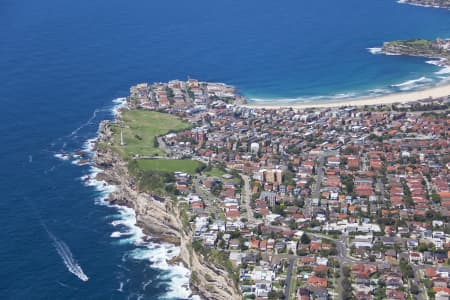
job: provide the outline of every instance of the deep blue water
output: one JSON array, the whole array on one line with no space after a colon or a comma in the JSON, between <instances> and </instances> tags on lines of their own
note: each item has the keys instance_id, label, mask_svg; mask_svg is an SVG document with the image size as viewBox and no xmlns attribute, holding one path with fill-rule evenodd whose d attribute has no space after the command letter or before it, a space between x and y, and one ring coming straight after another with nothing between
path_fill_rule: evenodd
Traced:
<instances>
[{"instance_id":1,"label":"deep blue water","mask_svg":"<svg viewBox=\"0 0 450 300\"><path fill-rule=\"evenodd\" d=\"M0 151L0 294L2 299L128 299L154 299L175 295L166 293L177 283L170 280L174 274L152 267L147 258L157 255L158 250L150 251L134 245L123 237L119 239L110 237L113 232L130 230L120 225L115 227L110 223L123 217L113 208L98 204L101 192L92 187L86 187L80 177L89 173L89 166L80 167L53 157L57 153L81 149L88 138L94 137L99 120L111 117L112 99L126 96L130 85L144 81L163 81L190 76L203 80L226 82L236 86L246 95L257 98L314 98L323 95L356 94L375 89L392 89L391 85L423 77L425 82L436 79L438 68L424 63L425 59L370 54L366 48L379 46L386 40L420 37L429 38L450 37L450 11L402 5L390 0L307 1L193 1L43 0L39 1L1 0L0 5L0 100L1 106ZM90 281L84 282L68 271L45 228L58 240L66 244Z\"/></svg>"}]
</instances>

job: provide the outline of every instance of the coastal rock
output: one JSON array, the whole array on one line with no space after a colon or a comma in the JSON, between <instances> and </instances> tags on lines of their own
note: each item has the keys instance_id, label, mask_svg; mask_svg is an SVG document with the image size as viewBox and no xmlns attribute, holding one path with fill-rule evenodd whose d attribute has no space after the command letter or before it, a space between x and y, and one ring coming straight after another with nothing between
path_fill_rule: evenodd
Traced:
<instances>
[{"instance_id":1,"label":"coastal rock","mask_svg":"<svg viewBox=\"0 0 450 300\"><path fill-rule=\"evenodd\" d=\"M115 153L109 147L97 148L94 159L97 166L104 171L95 176L97 180L102 180L115 185L116 189L108 198L109 203L130 207L136 212L137 225L142 228L144 233L149 236L149 240L160 243L169 243L180 247L180 255L170 260L169 263L176 264L182 263L192 271L190 286L192 291L203 299L215 299L219 300L242 299L241 295L227 272L209 263L192 249L191 242L192 238L190 234L184 232L178 208L169 198L162 202L156 200L148 194L138 192L132 176L128 173L127 164ZM112 133L109 129L109 122L100 122L98 145L109 142L112 137Z\"/></svg>"},{"instance_id":2,"label":"coastal rock","mask_svg":"<svg viewBox=\"0 0 450 300\"><path fill-rule=\"evenodd\" d=\"M402 55L424 57L432 59L437 59L436 64L442 67L450 66L450 40L448 39L424 40L426 39L414 39L410 40L402 40L387 42L384 43L382 48L381 53L388 55Z\"/></svg>"}]
</instances>

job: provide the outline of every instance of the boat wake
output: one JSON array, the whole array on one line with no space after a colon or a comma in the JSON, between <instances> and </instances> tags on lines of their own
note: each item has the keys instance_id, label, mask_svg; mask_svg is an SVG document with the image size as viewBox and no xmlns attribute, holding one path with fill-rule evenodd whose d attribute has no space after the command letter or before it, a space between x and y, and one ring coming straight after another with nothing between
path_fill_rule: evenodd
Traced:
<instances>
[{"instance_id":1,"label":"boat wake","mask_svg":"<svg viewBox=\"0 0 450 300\"><path fill-rule=\"evenodd\" d=\"M24 198L28 203L38 219L40 224L45 231L52 242L59 256L60 256L68 270L70 272L76 276L81 280L85 282L89 280L88 276L86 275L81 267L74 258L72 253L70 249L66 243L57 237L51 232L42 218L37 208L32 201L31 202L28 198Z\"/></svg>"},{"instance_id":2,"label":"boat wake","mask_svg":"<svg viewBox=\"0 0 450 300\"><path fill-rule=\"evenodd\" d=\"M54 151L53 155L60 160L80 165L80 159L84 158L89 168L80 179L84 185L94 188L98 193L94 203L116 209L118 213L111 216L110 223L113 229L109 236L114 239L113 245L131 245L131 249L127 251L122 258L123 262L145 261L153 269L158 269L161 275L159 284L167 285L164 298L189 299L197 299L189 288L190 270L181 265L172 265L168 262L180 253L179 247L169 244L157 244L149 241L141 228L137 226L136 214L134 210L128 207L111 204L107 199L111 193L115 191L118 187L105 181L98 179L97 175L103 171L97 168L91 159L95 154L96 137L92 137L92 130L97 127L101 119L108 119L117 115L122 107L126 105L126 98L118 98L113 101L113 107L109 109L109 115L102 114L107 109L100 109L95 111L90 118L79 127L53 145ZM85 282L88 278L74 259L69 247L50 232L47 231L58 253L63 260L68 270ZM153 284L154 279L145 280L135 292L136 287L129 283L129 279L124 279L131 271L121 266L123 270L119 279L117 291L123 293L133 293L135 299L136 293L140 293L137 298L142 297L149 292L149 287ZM70 151L66 145L56 147L63 142L75 148ZM77 152L83 153L84 157L77 157ZM82 149L74 147L78 147L82 143ZM79 141L83 137L83 142Z\"/></svg>"},{"instance_id":3,"label":"boat wake","mask_svg":"<svg viewBox=\"0 0 450 300\"><path fill-rule=\"evenodd\" d=\"M85 142L88 138L92 136L92 133L98 131L98 125L101 120L108 119L113 115L115 117L121 108L126 105L126 98L118 98L113 100L113 105L107 105L101 108L95 109L89 117L88 119L83 122L76 128L69 133L56 139L50 143L49 151L52 152L55 157L64 160L70 159L70 155L67 153L74 152L76 148L78 148L80 143ZM89 139L87 142L91 142Z\"/></svg>"},{"instance_id":4,"label":"boat wake","mask_svg":"<svg viewBox=\"0 0 450 300\"><path fill-rule=\"evenodd\" d=\"M50 231L48 229L44 224L42 224L51 240L52 240L54 246L57 252L62 259L69 272L70 272L76 276L81 280L85 282L89 279L82 269L80 265L76 262L70 249L65 242L59 239Z\"/></svg>"},{"instance_id":5,"label":"boat wake","mask_svg":"<svg viewBox=\"0 0 450 300\"><path fill-rule=\"evenodd\" d=\"M95 109L91 116L87 121L82 124L77 128L70 133L67 137L72 137L76 135L84 128L90 125L92 125L97 117L97 114L103 112L108 112L111 110L107 108L102 108L100 109Z\"/></svg>"}]
</instances>

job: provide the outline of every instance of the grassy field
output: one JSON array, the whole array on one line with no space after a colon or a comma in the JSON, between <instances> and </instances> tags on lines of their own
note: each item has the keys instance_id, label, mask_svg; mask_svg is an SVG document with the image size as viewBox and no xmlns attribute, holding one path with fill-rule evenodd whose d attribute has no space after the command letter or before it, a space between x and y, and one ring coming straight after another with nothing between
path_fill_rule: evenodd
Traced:
<instances>
[{"instance_id":1,"label":"grassy field","mask_svg":"<svg viewBox=\"0 0 450 300\"><path fill-rule=\"evenodd\" d=\"M159 159L155 159L153 160L150 159L146 160L137 160L137 165L139 169L145 172L148 171L155 171L172 173L177 171L183 172L191 174L195 174L197 169L203 165L201 162L193 160L181 160Z\"/></svg>"},{"instance_id":2,"label":"grassy field","mask_svg":"<svg viewBox=\"0 0 450 300\"><path fill-rule=\"evenodd\" d=\"M227 172L223 170L216 167L214 167L210 169L212 170L204 171L203 174L205 175L213 177L217 177L222 178L223 175L227 174Z\"/></svg>"},{"instance_id":3,"label":"grassy field","mask_svg":"<svg viewBox=\"0 0 450 300\"><path fill-rule=\"evenodd\" d=\"M169 133L171 131L176 131L190 128L189 124L172 115L156 112L141 110L133 110L122 113L123 127L123 135L126 146L120 146L120 128L115 125L112 129L115 134L113 147L123 158L128 159L137 154L142 156L159 155L164 155L163 151L157 147L155 147L155 137Z\"/></svg>"}]
</instances>

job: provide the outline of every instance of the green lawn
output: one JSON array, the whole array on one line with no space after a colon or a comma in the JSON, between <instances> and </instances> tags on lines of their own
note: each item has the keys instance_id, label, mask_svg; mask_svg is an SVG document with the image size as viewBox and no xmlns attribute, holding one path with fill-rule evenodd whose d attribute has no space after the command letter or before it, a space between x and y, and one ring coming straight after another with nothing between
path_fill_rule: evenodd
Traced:
<instances>
[{"instance_id":1,"label":"green lawn","mask_svg":"<svg viewBox=\"0 0 450 300\"><path fill-rule=\"evenodd\" d=\"M169 133L171 131L176 131L190 128L189 124L172 115L163 113L143 110L133 110L122 113L123 135L126 146L120 146L120 127L113 125L112 129L115 134L114 137L113 148L124 158L130 158L137 154L142 156L153 155L164 155L163 151L157 147L155 147L155 137Z\"/></svg>"},{"instance_id":2,"label":"green lawn","mask_svg":"<svg viewBox=\"0 0 450 300\"><path fill-rule=\"evenodd\" d=\"M202 173L204 174L211 177L217 177L222 178L223 175L228 174L225 171L219 168L215 167L214 167L209 170Z\"/></svg>"},{"instance_id":3,"label":"green lawn","mask_svg":"<svg viewBox=\"0 0 450 300\"><path fill-rule=\"evenodd\" d=\"M146 160L137 160L137 165L140 170L144 171L156 171L172 173L176 171L185 172L185 173L194 174L196 173L197 168L203 165L201 162L193 160L181 160L159 159L150 159Z\"/></svg>"}]
</instances>

